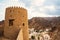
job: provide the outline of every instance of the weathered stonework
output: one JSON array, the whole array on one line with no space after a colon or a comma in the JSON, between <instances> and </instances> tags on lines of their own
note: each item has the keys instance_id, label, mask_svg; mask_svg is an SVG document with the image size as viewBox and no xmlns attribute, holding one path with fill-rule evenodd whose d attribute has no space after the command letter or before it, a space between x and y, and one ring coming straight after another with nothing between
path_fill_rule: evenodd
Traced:
<instances>
[{"instance_id":1,"label":"weathered stonework","mask_svg":"<svg viewBox=\"0 0 60 40\"><path fill-rule=\"evenodd\" d=\"M8 7L8 8L6 8L6 14L5 14L5 27L4 27L4 36L11 39L17 39L18 36L23 36L23 39L20 38L19 40L29 40L29 38L28 38L28 20L27 20L27 10L23 8L20 8L20 7ZM22 33L22 35L17 35L19 34ZM21 30L22 30L22 31ZM20 32L21 31L21 32Z\"/></svg>"}]
</instances>

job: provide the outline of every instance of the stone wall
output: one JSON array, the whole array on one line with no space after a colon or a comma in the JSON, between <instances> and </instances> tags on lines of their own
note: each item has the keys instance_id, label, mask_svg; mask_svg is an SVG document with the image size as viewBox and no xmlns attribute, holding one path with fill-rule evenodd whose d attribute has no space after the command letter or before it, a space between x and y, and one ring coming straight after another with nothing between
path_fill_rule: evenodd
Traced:
<instances>
[{"instance_id":1,"label":"stone wall","mask_svg":"<svg viewBox=\"0 0 60 40\"><path fill-rule=\"evenodd\" d=\"M8 38L13 39L17 38L19 32L22 28L22 34L23 32L22 36L23 34L23 40L29 40L28 37L28 25L27 14L27 10L23 8L17 7L8 7L7 9L6 7L5 19L5 23L4 32L4 36Z\"/></svg>"}]
</instances>

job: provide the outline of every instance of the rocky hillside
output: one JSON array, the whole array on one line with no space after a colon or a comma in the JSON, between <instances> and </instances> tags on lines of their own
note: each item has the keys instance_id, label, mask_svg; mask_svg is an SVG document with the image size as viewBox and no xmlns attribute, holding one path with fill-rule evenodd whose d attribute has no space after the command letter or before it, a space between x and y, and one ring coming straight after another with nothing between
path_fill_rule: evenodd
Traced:
<instances>
[{"instance_id":1,"label":"rocky hillside","mask_svg":"<svg viewBox=\"0 0 60 40\"><path fill-rule=\"evenodd\" d=\"M38 30L41 29L50 28L51 26L51 22L43 18L39 17L35 17L29 20L29 28L34 28Z\"/></svg>"},{"instance_id":2,"label":"rocky hillside","mask_svg":"<svg viewBox=\"0 0 60 40\"><path fill-rule=\"evenodd\" d=\"M29 28L41 29L50 28L56 28L60 27L60 17L35 17L31 19L29 19Z\"/></svg>"}]
</instances>

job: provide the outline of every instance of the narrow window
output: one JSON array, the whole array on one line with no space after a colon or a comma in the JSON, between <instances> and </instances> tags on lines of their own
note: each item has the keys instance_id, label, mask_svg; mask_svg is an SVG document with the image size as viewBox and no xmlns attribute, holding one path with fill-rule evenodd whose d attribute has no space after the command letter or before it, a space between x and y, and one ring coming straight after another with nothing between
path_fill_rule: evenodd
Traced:
<instances>
[{"instance_id":1,"label":"narrow window","mask_svg":"<svg viewBox=\"0 0 60 40\"><path fill-rule=\"evenodd\" d=\"M24 16L23 15L23 17L24 17Z\"/></svg>"},{"instance_id":2,"label":"narrow window","mask_svg":"<svg viewBox=\"0 0 60 40\"><path fill-rule=\"evenodd\" d=\"M25 26L24 22L23 25L24 26Z\"/></svg>"},{"instance_id":3,"label":"narrow window","mask_svg":"<svg viewBox=\"0 0 60 40\"><path fill-rule=\"evenodd\" d=\"M11 13L11 10L10 11Z\"/></svg>"},{"instance_id":4,"label":"narrow window","mask_svg":"<svg viewBox=\"0 0 60 40\"><path fill-rule=\"evenodd\" d=\"M10 13L13 13L14 11L15 10L10 10Z\"/></svg>"},{"instance_id":5,"label":"narrow window","mask_svg":"<svg viewBox=\"0 0 60 40\"><path fill-rule=\"evenodd\" d=\"M14 19L10 19L9 22L9 26L13 26L13 23Z\"/></svg>"},{"instance_id":6,"label":"narrow window","mask_svg":"<svg viewBox=\"0 0 60 40\"><path fill-rule=\"evenodd\" d=\"M17 12L20 13L20 11Z\"/></svg>"}]
</instances>

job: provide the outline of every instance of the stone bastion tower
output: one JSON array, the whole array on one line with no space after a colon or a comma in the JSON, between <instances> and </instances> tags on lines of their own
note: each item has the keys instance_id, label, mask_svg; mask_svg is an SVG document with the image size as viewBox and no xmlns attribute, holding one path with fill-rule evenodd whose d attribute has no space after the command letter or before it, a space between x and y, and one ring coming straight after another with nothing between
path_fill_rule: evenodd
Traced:
<instances>
[{"instance_id":1,"label":"stone bastion tower","mask_svg":"<svg viewBox=\"0 0 60 40\"><path fill-rule=\"evenodd\" d=\"M28 23L27 14L27 10L23 8L19 7L8 7L7 9L6 7L5 19L5 23L4 32L4 36L8 38L12 39L25 40L29 40L29 36L28 27Z\"/></svg>"}]
</instances>

